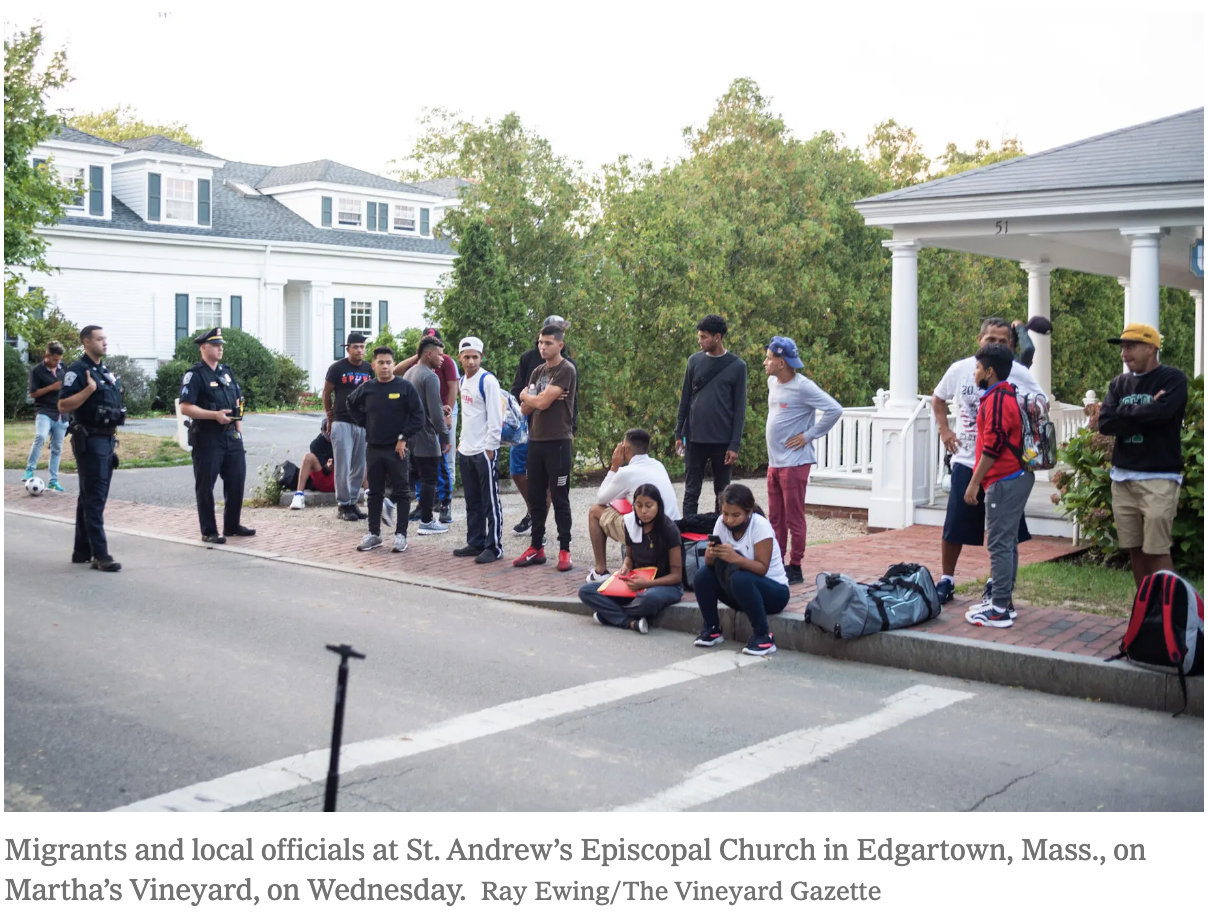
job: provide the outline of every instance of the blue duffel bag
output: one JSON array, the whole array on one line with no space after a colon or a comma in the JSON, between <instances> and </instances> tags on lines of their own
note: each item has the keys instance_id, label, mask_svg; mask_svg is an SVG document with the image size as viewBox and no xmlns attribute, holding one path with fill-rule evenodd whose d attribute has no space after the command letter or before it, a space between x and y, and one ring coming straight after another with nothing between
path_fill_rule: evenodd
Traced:
<instances>
[{"instance_id":1,"label":"blue duffel bag","mask_svg":"<svg viewBox=\"0 0 1208 924\"><path fill-rule=\"evenodd\" d=\"M806 607L805 621L839 639L851 639L881 631L916 625L938 615L941 607L932 577L926 567L914 563L893 565L880 580L867 584L859 583L848 575L826 572L817 575L817 595Z\"/></svg>"}]
</instances>

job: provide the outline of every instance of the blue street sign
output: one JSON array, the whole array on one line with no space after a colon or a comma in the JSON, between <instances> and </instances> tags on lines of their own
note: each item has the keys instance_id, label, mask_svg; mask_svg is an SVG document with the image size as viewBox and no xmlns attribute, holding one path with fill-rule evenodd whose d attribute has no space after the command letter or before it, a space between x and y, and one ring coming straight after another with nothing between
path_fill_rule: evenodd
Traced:
<instances>
[{"instance_id":1,"label":"blue street sign","mask_svg":"<svg viewBox=\"0 0 1208 924\"><path fill-rule=\"evenodd\" d=\"M1201 238L1192 245L1190 253L1190 270L1192 274L1199 278L1204 278L1204 240Z\"/></svg>"}]
</instances>

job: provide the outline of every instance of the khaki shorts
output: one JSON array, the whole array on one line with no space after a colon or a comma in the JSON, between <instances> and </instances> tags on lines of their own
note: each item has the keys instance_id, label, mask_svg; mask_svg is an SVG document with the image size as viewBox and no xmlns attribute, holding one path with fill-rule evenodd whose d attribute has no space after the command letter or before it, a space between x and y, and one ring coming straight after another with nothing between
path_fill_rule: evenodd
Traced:
<instances>
[{"instance_id":1,"label":"khaki shorts","mask_svg":"<svg viewBox=\"0 0 1208 924\"><path fill-rule=\"evenodd\" d=\"M1168 555L1172 545L1172 525L1176 514L1180 489L1179 483L1165 479L1149 479L1137 481L1111 482L1113 512L1119 544L1122 549L1141 548L1145 555Z\"/></svg>"},{"instance_id":2,"label":"khaki shorts","mask_svg":"<svg viewBox=\"0 0 1208 924\"><path fill-rule=\"evenodd\" d=\"M599 521L602 530L607 537L617 542L624 544L625 534L625 529L622 515L609 505L601 514Z\"/></svg>"}]
</instances>

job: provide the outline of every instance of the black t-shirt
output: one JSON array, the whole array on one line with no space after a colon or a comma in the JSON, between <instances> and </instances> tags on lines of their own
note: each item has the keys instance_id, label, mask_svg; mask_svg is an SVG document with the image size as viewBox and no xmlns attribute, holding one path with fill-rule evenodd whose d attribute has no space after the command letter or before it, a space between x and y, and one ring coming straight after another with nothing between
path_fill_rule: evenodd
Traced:
<instances>
[{"instance_id":1,"label":"black t-shirt","mask_svg":"<svg viewBox=\"0 0 1208 924\"><path fill-rule=\"evenodd\" d=\"M330 439L321 434L314 439L310 445L309 450L318 460L325 467L333 458L333 447Z\"/></svg>"},{"instance_id":2,"label":"black t-shirt","mask_svg":"<svg viewBox=\"0 0 1208 924\"><path fill-rule=\"evenodd\" d=\"M43 361L38 363L30 370L29 383L29 393L33 392L52 384L56 381L63 381L65 374L64 364L60 361L53 373ZM60 390L53 390L34 399L36 414L46 416L57 422L61 417L58 407L58 402L60 395Z\"/></svg>"},{"instance_id":3,"label":"black t-shirt","mask_svg":"<svg viewBox=\"0 0 1208 924\"><path fill-rule=\"evenodd\" d=\"M358 365L353 364L346 358L333 363L328 369L325 380L333 385L333 421L352 422L347 409L347 399L357 387L375 377L372 366L369 362L363 361Z\"/></svg>"},{"instance_id":4,"label":"black t-shirt","mask_svg":"<svg viewBox=\"0 0 1208 924\"><path fill-rule=\"evenodd\" d=\"M626 527L626 543L635 568L656 567L656 578L665 576L670 572L669 553L671 549L679 547L681 543L681 536L679 531L671 520L664 516L661 523L656 522L649 533L643 532L641 541L635 545Z\"/></svg>"}]
</instances>

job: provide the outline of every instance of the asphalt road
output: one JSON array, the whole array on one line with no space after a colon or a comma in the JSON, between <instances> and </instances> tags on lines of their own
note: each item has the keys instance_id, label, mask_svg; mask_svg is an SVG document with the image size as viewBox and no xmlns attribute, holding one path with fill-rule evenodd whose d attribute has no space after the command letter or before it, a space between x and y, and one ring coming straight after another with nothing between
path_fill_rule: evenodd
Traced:
<instances>
[{"instance_id":1,"label":"asphalt road","mask_svg":"<svg viewBox=\"0 0 1208 924\"><path fill-rule=\"evenodd\" d=\"M247 479L245 485L245 497L250 497L261 481L260 468L266 464L276 464L288 457L298 464L319 429L323 415L316 413L251 414L246 417L243 427L247 456ZM195 504L192 467L186 464L181 466L139 469L119 468L112 482L110 494L112 498L173 507L191 507ZM132 419L122 430L170 437L175 435L175 418ZM78 488L75 474L62 473L62 485L71 492ZM19 470L4 470L5 483L18 483L23 473ZM47 450L43 450L44 465Z\"/></svg>"},{"instance_id":2,"label":"asphalt road","mask_svg":"<svg viewBox=\"0 0 1208 924\"><path fill-rule=\"evenodd\" d=\"M5 519L5 808L12 810L107 810L151 799L153 807L215 797L214 778L236 773L221 796L234 809L311 811L321 809L323 754L306 762L286 759L328 746L336 662L325 643L352 642L369 657L353 665L345 733L341 810L601 810L622 807L746 811L792 810L1203 811L1203 720L783 652L763 661L741 656L732 642L723 651L695 649L686 634L653 630L648 636L596 626L591 619L117 534L110 545L124 567L116 576L69 564L70 526L8 514ZM296 769L284 774L270 765L283 760Z\"/></svg>"}]
</instances>

